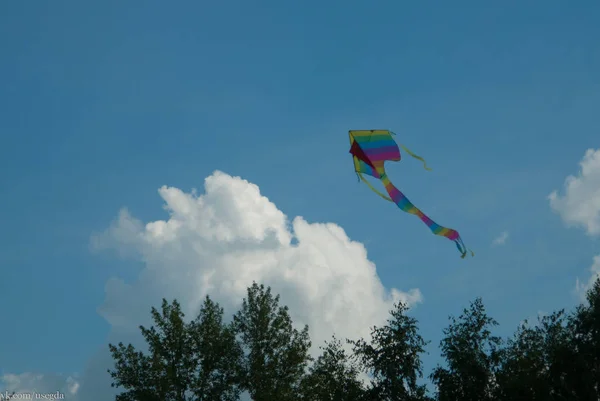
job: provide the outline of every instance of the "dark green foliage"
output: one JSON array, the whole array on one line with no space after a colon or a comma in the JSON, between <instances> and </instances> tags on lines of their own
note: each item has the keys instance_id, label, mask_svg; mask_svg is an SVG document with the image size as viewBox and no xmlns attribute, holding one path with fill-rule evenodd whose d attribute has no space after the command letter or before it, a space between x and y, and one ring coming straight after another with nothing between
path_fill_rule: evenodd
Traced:
<instances>
[{"instance_id":1,"label":"dark green foliage","mask_svg":"<svg viewBox=\"0 0 600 401\"><path fill-rule=\"evenodd\" d=\"M451 317L451 325L443 331L445 335L440 344L441 353L446 362L447 367L438 366L431 375L431 379L438 388L438 401L484 401L493 400L494 376L494 371L498 363L498 355L497 351L501 341L498 337L492 336L490 328L497 325L496 321L487 316L482 300L478 298L463 313L458 319Z\"/></svg>"},{"instance_id":2,"label":"dark green foliage","mask_svg":"<svg viewBox=\"0 0 600 401\"><path fill-rule=\"evenodd\" d=\"M198 364L195 369L192 390L198 401L232 401L238 399L240 392L239 380L243 358L242 346L236 341L235 332L231 326L223 324L223 310L207 296L198 317L190 323L192 353L196 356Z\"/></svg>"},{"instance_id":3,"label":"dark green foliage","mask_svg":"<svg viewBox=\"0 0 600 401\"><path fill-rule=\"evenodd\" d=\"M417 320L406 315L407 307L399 302L391 312L391 316L384 327L376 327L372 329L370 343L364 340L350 341L354 348L355 355L366 372L372 377L369 395L371 400L391 401L425 400L425 385L419 385L417 381L422 375L422 369L420 356L424 351L426 343L418 333Z\"/></svg>"},{"instance_id":4,"label":"dark green foliage","mask_svg":"<svg viewBox=\"0 0 600 401\"><path fill-rule=\"evenodd\" d=\"M351 361L350 357L342 347L341 342L334 337L331 342L326 343L325 347L321 347L322 353L310 368L308 373L303 380L301 386L302 401L353 401L366 400L366 392L359 378L360 371L356 365Z\"/></svg>"},{"instance_id":5,"label":"dark green foliage","mask_svg":"<svg viewBox=\"0 0 600 401\"><path fill-rule=\"evenodd\" d=\"M591 399L596 400L600 399L600 278L595 281L591 289L587 293L588 305L581 305L578 307L570 320L570 331L572 339L572 347L573 353L572 357L569 383L578 398L573 398L579 400L584 400Z\"/></svg>"},{"instance_id":6,"label":"dark green foliage","mask_svg":"<svg viewBox=\"0 0 600 401\"><path fill-rule=\"evenodd\" d=\"M242 355L240 346L236 342L232 329L222 324L222 309L207 297L197 318L187 325L179 304L176 300L171 304L163 300L161 314L153 307L151 312L155 325L148 329L142 326L140 328L149 348L148 354L138 351L130 344L126 346L120 342L117 346L108 344L115 362L115 371L108 370L113 380L113 387L121 387L127 390L117 396L117 401L186 401L190 400L207 401L230 401L237 400L240 392L237 379Z\"/></svg>"},{"instance_id":7,"label":"dark green foliage","mask_svg":"<svg viewBox=\"0 0 600 401\"><path fill-rule=\"evenodd\" d=\"M117 401L236 401L245 390L257 401L430 401L425 385L418 381L422 376L421 356L427 343L419 334L416 320L406 315L406 305L396 304L384 326L372 328L370 340L346 341L353 347L350 354L335 337L321 348L322 354L310 366L308 326L300 330L294 328L287 307L279 305L279 297L272 295L270 288L253 283L231 324L223 324L223 309L207 296L198 315L193 321L186 323L179 304L163 301L161 311L151 308L154 327L140 329L148 347L145 353L123 344L109 345L115 364L114 370L109 370L115 386L125 390L116 397ZM580 305L570 314L560 310L542 318L534 325L522 324L505 343L490 332L497 323L486 313L482 300L477 298L458 318L452 318L439 345L445 364L435 368L430 377L436 388L435 401L596 401L600 399L600 279L587 293L587 303ZM361 380L361 373L367 373L368 380Z\"/></svg>"},{"instance_id":8,"label":"dark green foliage","mask_svg":"<svg viewBox=\"0 0 600 401\"><path fill-rule=\"evenodd\" d=\"M512 400L519 396L523 396L530 400L600 400L600 301L600 281L599 279L587 294L588 305L581 305L570 315L566 315L564 311L559 311L545 317L534 327L521 327L503 350L502 366L498 373L497 401Z\"/></svg>"},{"instance_id":9,"label":"dark green foliage","mask_svg":"<svg viewBox=\"0 0 600 401\"><path fill-rule=\"evenodd\" d=\"M273 400L284 401L297 399L300 383L310 359L308 352L311 345L308 333L308 325L300 331L292 327L292 321L286 306L279 306L279 296L272 296L271 289L255 283L248 289L247 298L243 300L241 309L234 317L234 324L236 332L240 335L246 356L245 362L243 366L243 385L255 401L269 401Z\"/></svg>"},{"instance_id":10,"label":"dark green foliage","mask_svg":"<svg viewBox=\"0 0 600 401\"><path fill-rule=\"evenodd\" d=\"M550 399L550 385L548 373L548 357L545 346L545 333L541 327L530 327L527 323L518 329L513 338L508 340L505 348L500 351L501 367L496 375L497 387L495 392L497 399L509 401L521 396L525 399L533 401Z\"/></svg>"}]
</instances>

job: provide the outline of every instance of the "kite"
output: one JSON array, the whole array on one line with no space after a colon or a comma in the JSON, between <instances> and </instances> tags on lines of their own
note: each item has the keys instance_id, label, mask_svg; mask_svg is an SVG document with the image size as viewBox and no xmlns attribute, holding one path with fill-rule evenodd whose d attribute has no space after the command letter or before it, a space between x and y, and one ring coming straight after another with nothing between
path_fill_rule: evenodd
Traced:
<instances>
[{"instance_id":1,"label":"kite","mask_svg":"<svg viewBox=\"0 0 600 401\"><path fill-rule=\"evenodd\" d=\"M429 228L433 234L445 237L455 242L456 246L461 254L461 258L465 257L468 251L459 234L456 230L444 227L437 224L411 203L403 193L392 184L385 171L384 161L401 161L401 156L399 147L392 137L393 132L386 130L349 130L351 148L349 152L353 155L355 171L359 177L370 189L383 198L394 203L403 211L418 216ZM363 177L364 173L380 180L384 186L389 196L384 195L375 188ZM416 155L404 146L400 145L407 154L423 162L425 170L431 171L424 159ZM470 255L474 256L472 250Z\"/></svg>"}]
</instances>

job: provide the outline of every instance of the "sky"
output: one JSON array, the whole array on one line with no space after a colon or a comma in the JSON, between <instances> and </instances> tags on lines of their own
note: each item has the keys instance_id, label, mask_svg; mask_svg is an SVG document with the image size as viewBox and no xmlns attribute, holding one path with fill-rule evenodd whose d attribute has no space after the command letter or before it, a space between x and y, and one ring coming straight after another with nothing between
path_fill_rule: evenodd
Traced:
<instances>
[{"instance_id":1,"label":"sky","mask_svg":"<svg viewBox=\"0 0 600 401\"><path fill-rule=\"evenodd\" d=\"M481 296L501 335L509 336L523 319L576 305L600 269L600 21L600 3L594 1L416 2L394 1L242 1L204 2L114 1L0 1L0 298L4 304L0 337L0 390L60 393L70 400L105 400L110 393L108 342L139 342L138 324L149 324L149 310L163 298L180 300L187 315L193 316L206 293L234 313L252 280L271 286L289 308L296 323L309 324L315 352L332 334L352 338L368 335L370 325L383 324L394 302L407 302L430 346L424 360L427 374L440 360L436 349L450 315L457 315L474 299ZM410 157L387 167L390 178L414 203L439 224L457 229L476 257L462 260L450 240L432 235L420 221L379 198L357 180L350 157L348 129L393 129L397 140L427 160L431 173Z\"/></svg>"}]
</instances>

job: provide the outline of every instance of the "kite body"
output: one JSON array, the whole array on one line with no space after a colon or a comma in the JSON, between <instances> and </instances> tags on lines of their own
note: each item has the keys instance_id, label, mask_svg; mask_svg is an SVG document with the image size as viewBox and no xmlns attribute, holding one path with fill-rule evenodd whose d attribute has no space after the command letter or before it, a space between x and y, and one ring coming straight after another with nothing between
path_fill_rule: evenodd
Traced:
<instances>
[{"instance_id":1,"label":"kite body","mask_svg":"<svg viewBox=\"0 0 600 401\"><path fill-rule=\"evenodd\" d=\"M383 198L394 203L405 212L415 215L429 227L433 234L443 236L455 242L462 258L466 256L467 250L458 232L455 230L438 225L410 202L404 194L392 184L385 171L384 161L401 161L401 156L399 147L392 137L392 132L388 130L349 130L351 148L350 152L353 156L354 167L361 180L367 184L373 191ZM379 192L364 177L364 173L380 180L384 186L388 196ZM430 170L422 158L414 154L404 146L399 145L411 156L424 162L425 169Z\"/></svg>"}]
</instances>

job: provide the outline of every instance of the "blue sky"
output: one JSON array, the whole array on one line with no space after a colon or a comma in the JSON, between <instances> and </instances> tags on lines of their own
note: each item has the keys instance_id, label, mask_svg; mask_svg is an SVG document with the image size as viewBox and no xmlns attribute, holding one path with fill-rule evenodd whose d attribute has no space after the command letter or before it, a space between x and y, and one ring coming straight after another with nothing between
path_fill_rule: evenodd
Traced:
<instances>
[{"instance_id":1,"label":"blue sky","mask_svg":"<svg viewBox=\"0 0 600 401\"><path fill-rule=\"evenodd\" d=\"M578 303L574 290L576 277L587 278L593 256L599 252L598 241L578 228L567 228L546 197L562 187L567 175L576 175L586 149L599 147L600 105L600 3L592 1L435 2L428 5L395 1L212 2L105 1L95 4L73 1L1 2L0 7L0 218L4 224L0 236L0 286L6 329L0 332L1 371L5 373L40 372L81 373L92 354L105 346L110 326L96 311L105 298L105 284L112 275L132 279L138 262L90 251L90 235L105 229L124 205L143 222L166 218L157 189L163 185L202 191L203 180L216 169L251 181L288 217L302 216L308 221L340 224L350 238L365 245L384 287L419 288L424 299L413 312L420 321L423 335L437 344L449 314L456 314L478 295L501 324L500 334L510 334L521 319ZM348 151L347 129L389 128L398 134L397 140L425 158L434 171L427 173L411 158L388 168L393 182L439 224L457 229L477 257L461 261L452 243L431 235L422 223L378 198L356 179ZM504 246L492 246L492 241L506 230L510 234ZM437 360L435 354L426 358L428 370Z\"/></svg>"}]
</instances>

